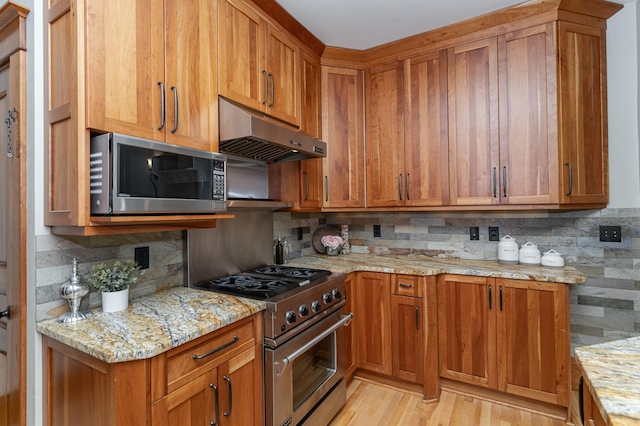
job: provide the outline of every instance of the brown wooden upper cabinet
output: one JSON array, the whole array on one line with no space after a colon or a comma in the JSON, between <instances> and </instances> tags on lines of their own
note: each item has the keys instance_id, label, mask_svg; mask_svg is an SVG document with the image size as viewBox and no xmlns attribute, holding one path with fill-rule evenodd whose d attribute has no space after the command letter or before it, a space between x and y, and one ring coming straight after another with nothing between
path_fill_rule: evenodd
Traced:
<instances>
[{"instance_id":1,"label":"brown wooden upper cabinet","mask_svg":"<svg viewBox=\"0 0 640 426\"><path fill-rule=\"evenodd\" d=\"M440 206L448 204L447 99L447 63L446 52L440 51L389 64L374 67L366 71L367 126L366 153L367 175L367 207L420 206Z\"/></svg>"},{"instance_id":2,"label":"brown wooden upper cabinet","mask_svg":"<svg viewBox=\"0 0 640 426\"><path fill-rule=\"evenodd\" d=\"M219 4L219 91L220 95L256 110L261 111L295 126L300 126L300 96L299 83L300 51L299 46L288 36L269 23L258 12L239 0L222 0Z\"/></svg>"},{"instance_id":3,"label":"brown wooden upper cabinet","mask_svg":"<svg viewBox=\"0 0 640 426\"><path fill-rule=\"evenodd\" d=\"M606 118L606 97L604 41L604 29L557 21L526 28L448 49L449 71L449 137L451 205L485 206L505 204L563 206L583 205L604 206L608 200Z\"/></svg>"},{"instance_id":4,"label":"brown wooden upper cabinet","mask_svg":"<svg viewBox=\"0 0 640 426\"><path fill-rule=\"evenodd\" d=\"M355 208L364 207L365 203L364 180L364 123L363 110L364 106L363 89L363 71L356 69L322 66L322 111L323 140L327 142L327 155L323 160L323 208Z\"/></svg>"},{"instance_id":5,"label":"brown wooden upper cabinet","mask_svg":"<svg viewBox=\"0 0 640 426\"><path fill-rule=\"evenodd\" d=\"M216 19L215 2L197 0L188 2L147 0L142 5L122 0L109 1L99 0L86 2L86 86L87 90L86 127L101 131L111 131L206 150L217 150L217 88Z\"/></svg>"}]
</instances>

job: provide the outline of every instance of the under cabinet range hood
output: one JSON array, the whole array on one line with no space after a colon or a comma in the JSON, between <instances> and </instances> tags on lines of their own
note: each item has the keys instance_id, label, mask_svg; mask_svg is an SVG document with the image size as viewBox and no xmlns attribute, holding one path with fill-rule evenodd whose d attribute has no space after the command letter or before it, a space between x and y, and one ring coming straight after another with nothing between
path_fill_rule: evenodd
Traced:
<instances>
[{"instance_id":1,"label":"under cabinet range hood","mask_svg":"<svg viewBox=\"0 0 640 426\"><path fill-rule=\"evenodd\" d=\"M223 98L219 98L219 134L220 138L219 151L223 153L269 163L303 160L312 158L325 157L326 153L326 143L312 137L297 132L274 119L259 113L244 108Z\"/></svg>"}]
</instances>

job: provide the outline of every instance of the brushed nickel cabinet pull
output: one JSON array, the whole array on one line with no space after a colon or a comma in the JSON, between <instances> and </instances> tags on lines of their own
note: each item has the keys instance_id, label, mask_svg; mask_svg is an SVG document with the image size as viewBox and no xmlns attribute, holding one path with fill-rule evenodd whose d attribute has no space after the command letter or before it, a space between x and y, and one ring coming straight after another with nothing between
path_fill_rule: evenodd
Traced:
<instances>
[{"instance_id":1,"label":"brushed nickel cabinet pull","mask_svg":"<svg viewBox=\"0 0 640 426\"><path fill-rule=\"evenodd\" d=\"M157 84L159 86L161 95L161 123L157 130L161 130L165 127L166 107L165 92L164 83L159 81Z\"/></svg>"},{"instance_id":2,"label":"brushed nickel cabinet pull","mask_svg":"<svg viewBox=\"0 0 640 426\"><path fill-rule=\"evenodd\" d=\"M419 322L420 324L419 317L419 306L416 305L415 308L415 321L416 329L419 330L420 328Z\"/></svg>"},{"instance_id":3,"label":"brushed nickel cabinet pull","mask_svg":"<svg viewBox=\"0 0 640 426\"><path fill-rule=\"evenodd\" d=\"M226 411L222 414L227 417L231 416L232 410L232 386L231 379L225 375L223 378L227 383L228 387L228 412Z\"/></svg>"},{"instance_id":4,"label":"brushed nickel cabinet pull","mask_svg":"<svg viewBox=\"0 0 640 426\"><path fill-rule=\"evenodd\" d=\"M328 176L325 176L325 201L328 202L329 188L328 180Z\"/></svg>"},{"instance_id":5,"label":"brushed nickel cabinet pull","mask_svg":"<svg viewBox=\"0 0 640 426\"><path fill-rule=\"evenodd\" d=\"M234 335L232 340L220 346L205 354L201 355L195 355L195 354L192 356L194 360L199 360L207 357L226 348L239 341L238 335Z\"/></svg>"},{"instance_id":6,"label":"brushed nickel cabinet pull","mask_svg":"<svg viewBox=\"0 0 640 426\"><path fill-rule=\"evenodd\" d=\"M505 165L503 168L503 197L507 197L507 170Z\"/></svg>"},{"instance_id":7,"label":"brushed nickel cabinet pull","mask_svg":"<svg viewBox=\"0 0 640 426\"><path fill-rule=\"evenodd\" d=\"M264 105L266 105L268 101L268 74L266 70L262 70L262 73L264 77L265 91L264 101L261 103Z\"/></svg>"},{"instance_id":8,"label":"brushed nickel cabinet pull","mask_svg":"<svg viewBox=\"0 0 640 426\"><path fill-rule=\"evenodd\" d=\"M399 283L399 286L405 288L412 288L413 286L413 284L401 283Z\"/></svg>"},{"instance_id":9,"label":"brushed nickel cabinet pull","mask_svg":"<svg viewBox=\"0 0 640 426\"><path fill-rule=\"evenodd\" d=\"M174 95L174 127L171 131L171 133L175 133L177 131L178 127L178 117L179 113L178 100L178 92L176 87L175 86L171 86L171 90L173 91Z\"/></svg>"},{"instance_id":10,"label":"brushed nickel cabinet pull","mask_svg":"<svg viewBox=\"0 0 640 426\"><path fill-rule=\"evenodd\" d=\"M573 187L573 175L572 164L569 162L568 162L564 164L567 166L568 166L569 172L569 191L566 195L566 196L570 196L572 195Z\"/></svg>"},{"instance_id":11,"label":"brushed nickel cabinet pull","mask_svg":"<svg viewBox=\"0 0 640 426\"><path fill-rule=\"evenodd\" d=\"M495 166L493 169L493 195L495 199L497 196L497 170Z\"/></svg>"},{"instance_id":12,"label":"brushed nickel cabinet pull","mask_svg":"<svg viewBox=\"0 0 640 426\"><path fill-rule=\"evenodd\" d=\"M406 200L410 200L410 175L408 172L406 175L406 183L405 188L406 196Z\"/></svg>"},{"instance_id":13,"label":"brushed nickel cabinet pull","mask_svg":"<svg viewBox=\"0 0 640 426\"><path fill-rule=\"evenodd\" d=\"M402 174L399 175L398 184L398 192L400 201L404 200L403 199L402 194Z\"/></svg>"},{"instance_id":14,"label":"brushed nickel cabinet pull","mask_svg":"<svg viewBox=\"0 0 640 426\"><path fill-rule=\"evenodd\" d=\"M309 197L309 176L308 172L304 171L303 174L305 178L305 192L304 201L307 201Z\"/></svg>"},{"instance_id":15,"label":"brushed nickel cabinet pull","mask_svg":"<svg viewBox=\"0 0 640 426\"><path fill-rule=\"evenodd\" d=\"M502 312L503 308L503 289L501 285L499 288L499 297L500 309Z\"/></svg>"},{"instance_id":16,"label":"brushed nickel cabinet pull","mask_svg":"<svg viewBox=\"0 0 640 426\"><path fill-rule=\"evenodd\" d=\"M492 310L492 287L490 284L488 287L488 298L489 310Z\"/></svg>"},{"instance_id":17,"label":"brushed nickel cabinet pull","mask_svg":"<svg viewBox=\"0 0 640 426\"><path fill-rule=\"evenodd\" d=\"M271 101L268 106L268 107L272 107L274 105L275 99L275 82L273 74L269 73L268 76L268 82L270 79L271 83Z\"/></svg>"}]
</instances>

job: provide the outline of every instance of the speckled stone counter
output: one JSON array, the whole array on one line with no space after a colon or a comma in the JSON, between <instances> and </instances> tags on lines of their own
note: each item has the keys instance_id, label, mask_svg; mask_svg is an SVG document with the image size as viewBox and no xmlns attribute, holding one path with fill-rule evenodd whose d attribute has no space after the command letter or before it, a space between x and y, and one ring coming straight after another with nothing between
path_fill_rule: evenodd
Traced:
<instances>
[{"instance_id":1,"label":"speckled stone counter","mask_svg":"<svg viewBox=\"0 0 640 426\"><path fill-rule=\"evenodd\" d=\"M562 268L519 265L502 265L495 261L456 259L444 259L415 255L381 255L352 253L347 255L329 256L321 254L294 259L290 262L290 266L301 266L324 269L347 273L358 271L364 271L416 275L437 275L442 273L526 280L572 284L578 284L586 282L587 277L583 275L573 267L566 267Z\"/></svg>"},{"instance_id":2,"label":"speckled stone counter","mask_svg":"<svg viewBox=\"0 0 640 426\"><path fill-rule=\"evenodd\" d=\"M94 310L91 318L76 324L57 324L54 319L36 323L36 331L108 363L120 362L150 358L173 348L261 311L265 308L264 302L182 287L177 287L148 296L132 299L127 310L115 313L103 313L101 309Z\"/></svg>"},{"instance_id":3,"label":"speckled stone counter","mask_svg":"<svg viewBox=\"0 0 640 426\"><path fill-rule=\"evenodd\" d=\"M607 421L609 426L640 425L640 336L627 339L577 348L575 352L577 362L581 367L589 382L589 389L602 416Z\"/></svg>"}]
</instances>

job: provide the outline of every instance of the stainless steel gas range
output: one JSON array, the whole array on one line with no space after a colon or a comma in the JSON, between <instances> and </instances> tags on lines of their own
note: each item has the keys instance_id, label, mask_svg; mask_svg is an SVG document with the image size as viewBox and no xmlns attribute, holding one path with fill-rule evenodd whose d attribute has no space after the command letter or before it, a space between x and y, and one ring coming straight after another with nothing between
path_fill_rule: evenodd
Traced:
<instances>
[{"instance_id":1,"label":"stainless steel gas range","mask_svg":"<svg viewBox=\"0 0 640 426\"><path fill-rule=\"evenodd\" d=\"M297 425L326 425L346 402L346 394L344 348L344 327L349 325L353 314L345 312L346 298L345 275L325 270L299 268L269 264L238 271L236 267L224 266L232 273L214 278L201 278L211 274L220 273L202 271L204 265L211 265L218 256L209 247L204 251L203 243L219 236L208 231L204 233L200 231L189 231L188 242L190 287L219 292L266 301L266 309L264 313L265 407L265 421L268 426ZM207 254L206 258L200 255L194 255L194 251ZM269 256L262 256L263 260L270 257L271 247L269 243ZM236 226L244 228L250 224L245 224ZM238 232L229 232L237 238ZM226 247L225 257L231 248Z\"/></svg>"}]
</instances>

